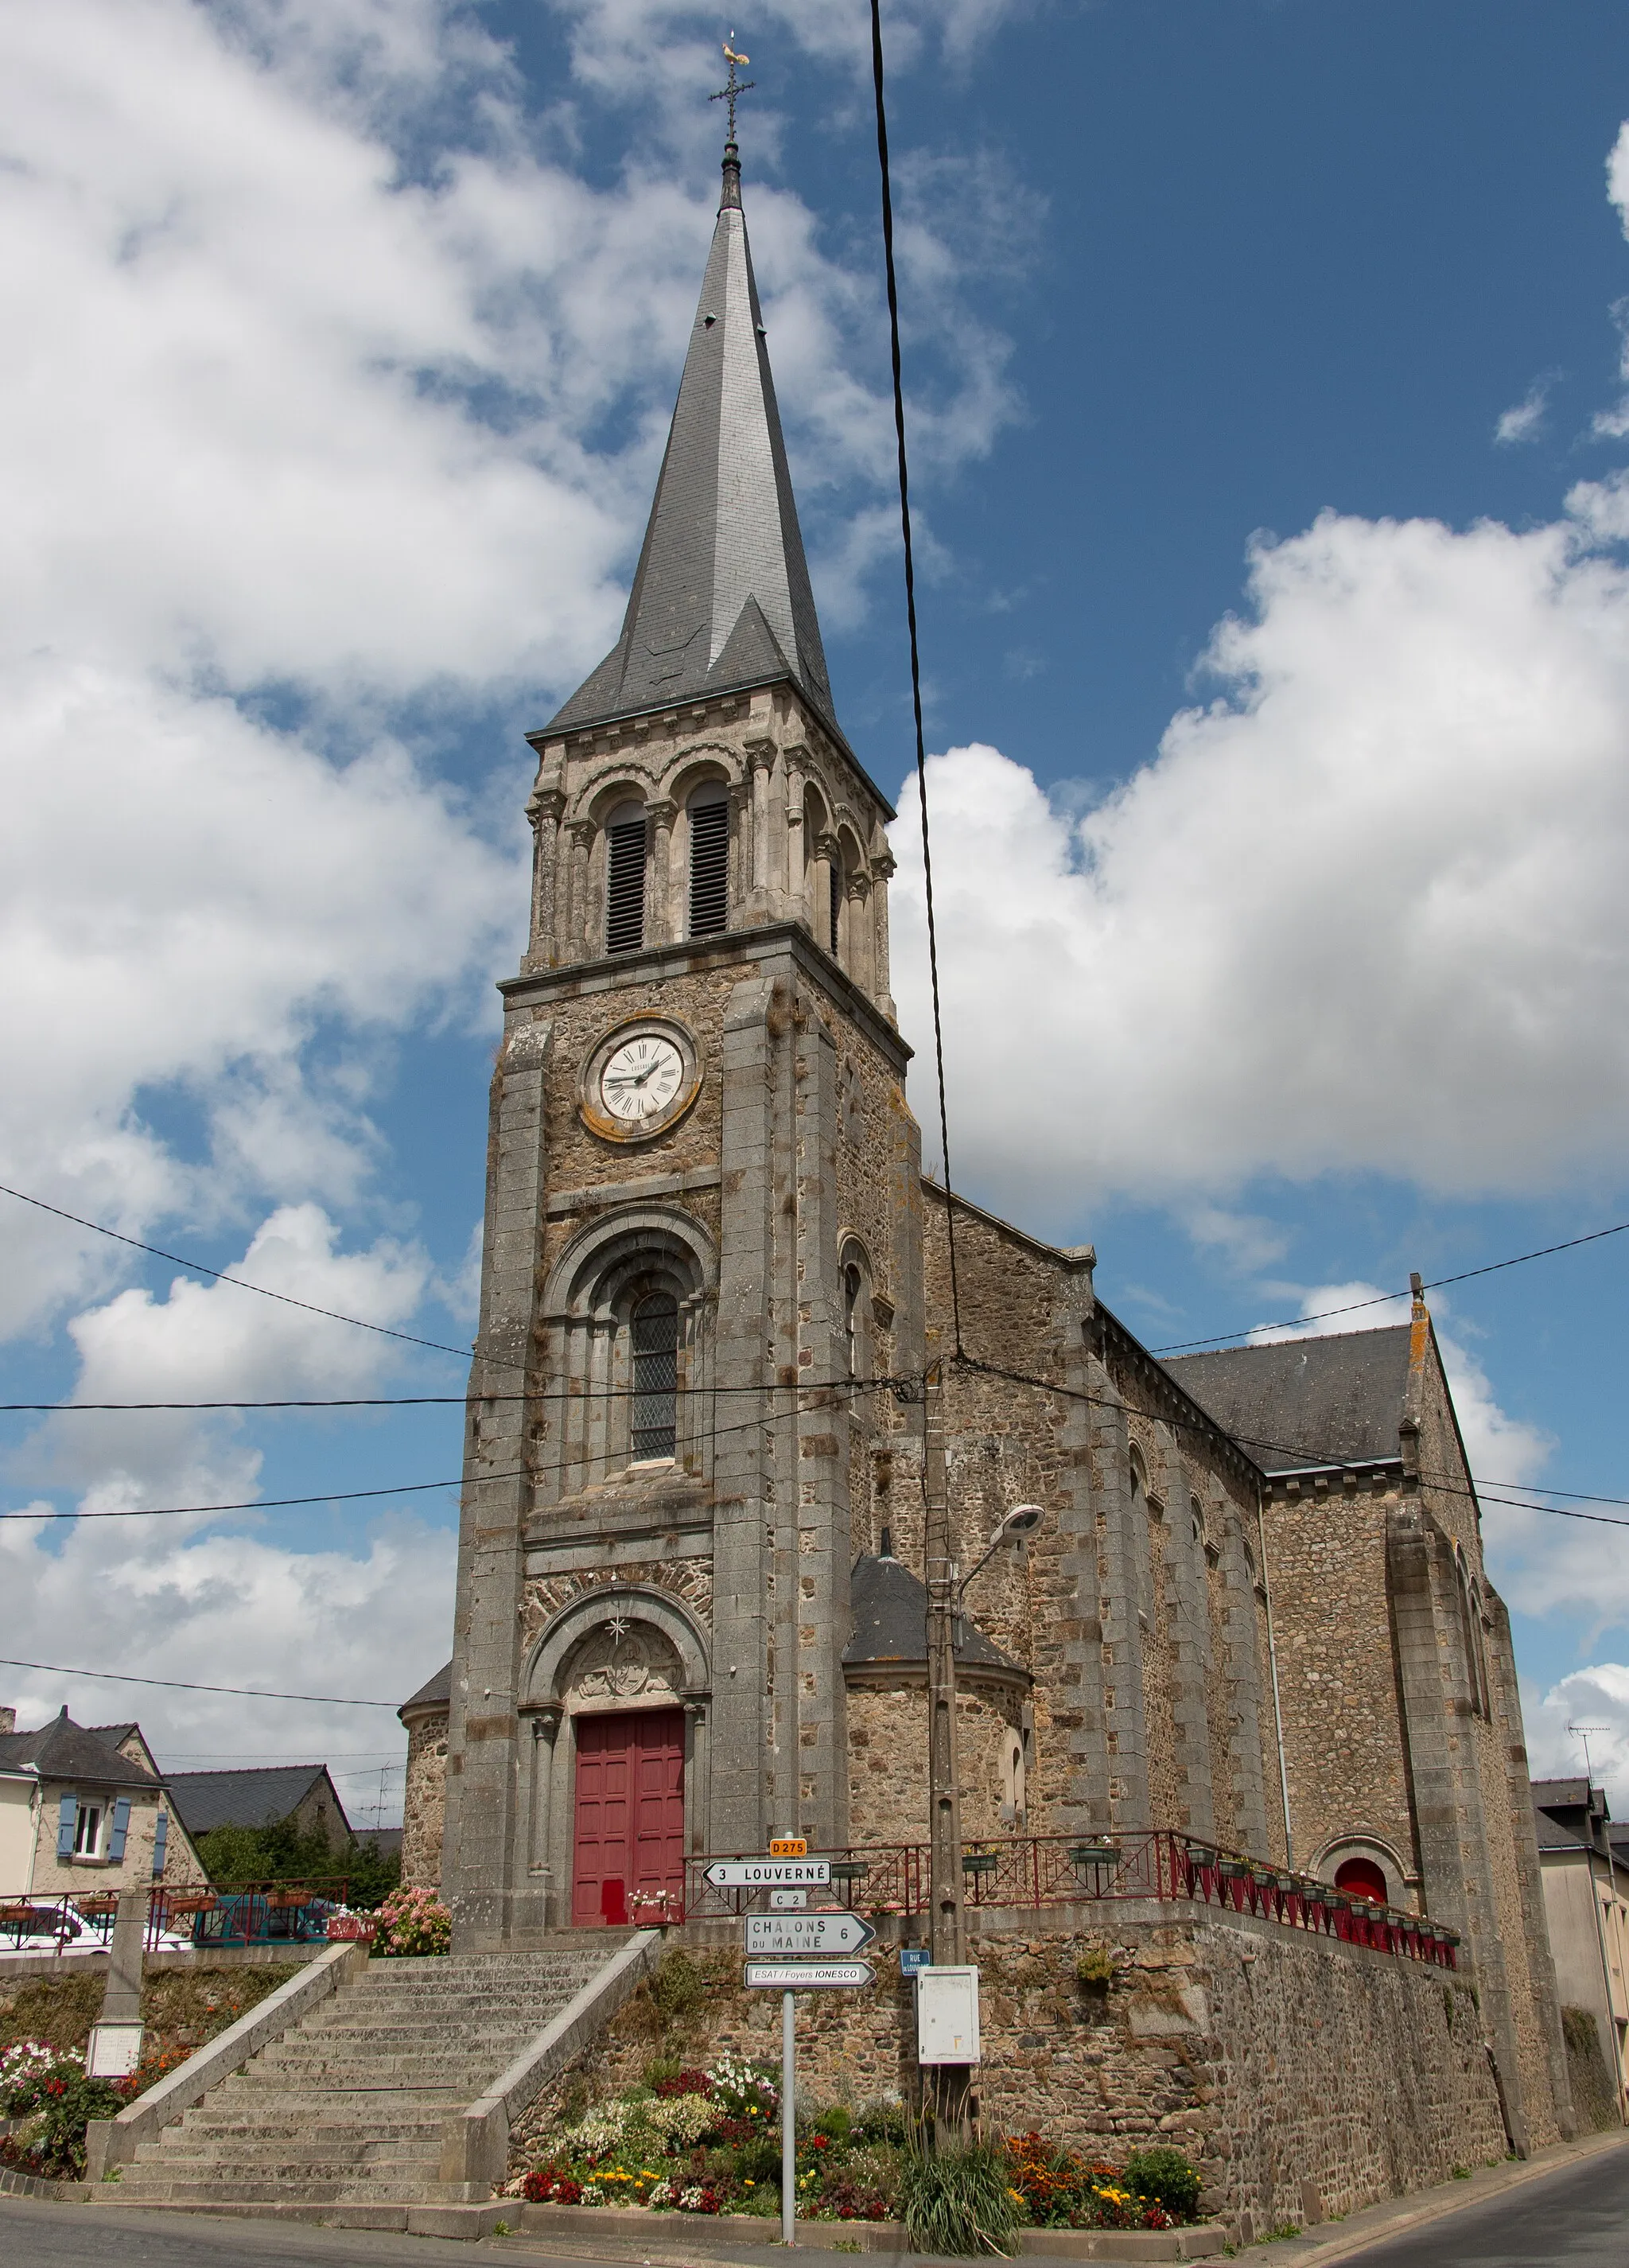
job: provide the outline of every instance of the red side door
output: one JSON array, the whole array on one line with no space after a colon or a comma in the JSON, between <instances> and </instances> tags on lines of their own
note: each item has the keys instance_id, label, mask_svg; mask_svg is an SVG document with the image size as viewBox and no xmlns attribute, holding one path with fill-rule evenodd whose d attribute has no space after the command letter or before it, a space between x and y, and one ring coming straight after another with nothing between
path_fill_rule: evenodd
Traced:
<instances>
[{"instance_id":1,"label":"red side door","mask_svg":"<svg viewBox=\"0 0 1629 2268\"><path fill-rule=\"evenodd\" d=\"M630 1896L635 1891L667 1889L676 1902L683 1885L683 1712L678 1709L578 1717L572 1918L577 1926L626 1924Z\"/></svg>"}]
</instances>

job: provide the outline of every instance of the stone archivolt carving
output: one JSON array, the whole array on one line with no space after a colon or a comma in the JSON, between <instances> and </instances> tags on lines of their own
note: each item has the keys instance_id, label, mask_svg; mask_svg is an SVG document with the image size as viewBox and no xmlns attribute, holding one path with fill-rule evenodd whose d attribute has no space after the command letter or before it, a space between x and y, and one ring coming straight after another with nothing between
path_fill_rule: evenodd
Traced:
<instances>
[{"instance_id":1,"label":"stone archivolt carving","mask_svg":"<svg viewBox=\"0 0 1629 2268\"><path fill-rule=\"evenodd\" d=\"M612 1616L585 1643L573 1667L570 1691L570 1706L578 1711L621 1706L636 1700L652 1706L676 1704L681 1683L680 1667L670 1647L659 1631L620 1616Z\"/></svg>"}]
</instances>

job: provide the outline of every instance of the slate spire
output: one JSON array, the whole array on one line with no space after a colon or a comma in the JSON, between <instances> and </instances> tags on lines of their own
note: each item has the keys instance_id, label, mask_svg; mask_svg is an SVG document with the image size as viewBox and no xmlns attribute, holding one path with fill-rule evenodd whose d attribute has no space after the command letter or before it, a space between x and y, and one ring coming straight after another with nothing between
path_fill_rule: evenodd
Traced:
<instances>
[{"instance_id":1,"label":"slate spire","mask_svg":"<svg viewBox=\"0 0 1629 2268\"><path fill-rule=\"evenodd\" d=\"M826 721L834 724L829 680L785 453L741 199L739 152L733 139L725 147L721 202L656 494L618 644L554 718L548 731L572 730L722 692L791 679Z\"/></svg>"}]
</instances>

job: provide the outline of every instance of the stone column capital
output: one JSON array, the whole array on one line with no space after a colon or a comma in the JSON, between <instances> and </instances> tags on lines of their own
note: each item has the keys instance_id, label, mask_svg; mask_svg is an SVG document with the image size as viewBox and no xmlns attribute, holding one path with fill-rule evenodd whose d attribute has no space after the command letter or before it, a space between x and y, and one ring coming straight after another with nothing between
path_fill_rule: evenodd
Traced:
<instances>
[{"instance_id":1,"label":"stone column capital","mask_svg":"<svg viewBox=\"0 0 1629 2268\"><path fill-rule=\"evenodd\" d=\"M563 792L557 788L537 788L534 789L526 806L528 818L535 828L544 819L557 824L564 812L565 799Z\"/></svg>"},{"instance_id":2,"label":"stone column capital","mask_svg":"<svg viewBox=\"0 0 1629 2268\"><path fill-rule=\"evenodd\" d=\"M678 816L679 806L674 799L667 797L651 799L645 806L648 818L660 828L670 828Z\"/></svg>"},{"instance_id":3,"label":"stone column capital","mask_svg":"<svg viewBox=\"0 0 1629 2268\"><path fill-rule=\"evenodd\" d=\"M574 845L586 849L591 845L598 830L596 823L593 819L579 816L566 822L567 830Z\"/></svg>"},{"instance_id":4,"label":"stone column capital","mask_svg":"<svg viewBox=\"0 0 1629 2268\"><path fill-rule=\"evenodd\" d=\"M897 863L889 850L883 848L871 860L871 872L874 880L886 882L897 870Z\"/></svg>"}]
</instances>

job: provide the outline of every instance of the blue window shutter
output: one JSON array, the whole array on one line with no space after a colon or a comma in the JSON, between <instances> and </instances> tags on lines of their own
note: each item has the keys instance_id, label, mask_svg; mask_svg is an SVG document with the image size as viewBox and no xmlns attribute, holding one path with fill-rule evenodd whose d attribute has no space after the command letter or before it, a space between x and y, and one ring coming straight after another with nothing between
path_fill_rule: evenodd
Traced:
<instances>
[{"instance_id":1,"label":"blue window shutter","mask_svg":"<svg viewBox=\"0 0 1629 2268\"><path fill-rule=\"evenodd\" d=\"M72 1858L77 1807L75 1794L65 1792L61 1798L56 1855L60 1860Z\"/></svg>"},{"instance_id":2,"label":"blue window shutter","mask_svg":"<svg viewBox=\"0 0 1629 2268\"><path fill-rule=\"evenodd\" d=\"M114 1806L109 1843L107 1856L111 1864L121 1862L124 1856L131 1805L129 1798L117 1798Z\"/></svg>"},{"instance_id":3,"label":"blue window shutter","mask_svg":"<svg viewBox=\"0 0 1629 2268\"><path fill-rule=\"evenodd\" d=\"M152 1874L155 1880L160 1878L164 1873L167 1839L167 1815L161 1809L156 1818L152 1859Z\"/></svg>"}]
</instances>

